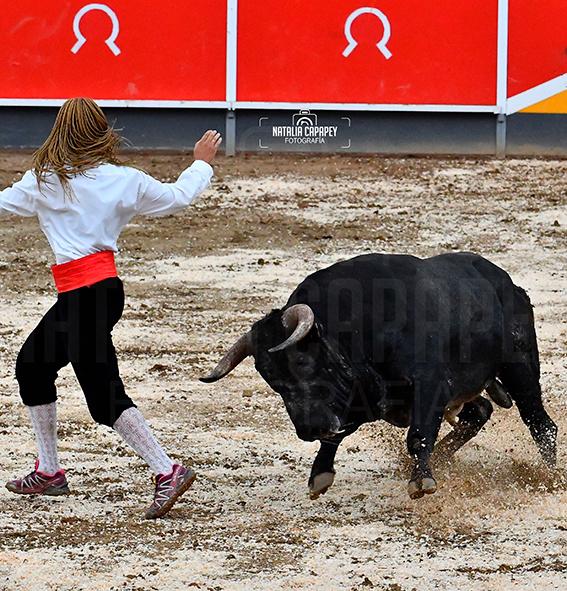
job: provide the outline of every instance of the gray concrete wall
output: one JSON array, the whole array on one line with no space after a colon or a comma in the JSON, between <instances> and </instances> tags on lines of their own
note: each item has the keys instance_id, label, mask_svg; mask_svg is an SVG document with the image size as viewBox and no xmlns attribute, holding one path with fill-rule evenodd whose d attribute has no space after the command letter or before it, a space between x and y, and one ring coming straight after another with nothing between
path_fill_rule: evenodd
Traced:
<instances>
[{"instance_id":1,"label":"gray concrete wall","mask_svg":"<svg viewBox=\"0 0 567 591\"><path fill-rule=\"evenodd\" d=\"M290 126L294 112L288 111L238 111L236 117L236 147L238 151L289 151L336 152L407 154L493 154L496 149L495 136L496 118L489 114L463 114L364 112L358 111L347 113L331 111L317 111L317 126L337 126L337 137L326 137L323 144L303 144L285 143L286 138L273 137L273 126Z\"/></svg>"},{"instance_id":2,"label":"gray concrete wall","mask_svg":"<svg viewBox=\"0 0 567 591\"><path fill-rule=\"evenodd\" d=\"M316 111L313 124L327 132L322 143L303 143L288 133L286 128L292 127L295 111L269 110L262 111L242 110L231 113L217 109L107 108L106 112L109 119L122 133L133 149L190 149L205 129L216 128L226 136L224 145L237 151L335 152L405 154L495 155L497 151L497 119L495 115L487 114L392 112L361 112ZM506 154L514 156L567 156L567 115L515 114L500 125L501 141L505 141ZM57 108L21 107L0 107L0 148L34 148L41 144L48 133L57 112ZM274 135L274 128L285 131L283 135ZM335 127L336 133L328 132Z\"/></svg>"},{"instance_id":3,"label":"gray concrete wall","mask_svg":"<svg viewBox=\"0 0 567 591\"><path fill-rule=\"evenodd\" d=\"M567 115L552 114L518 113L507 118L506 151L508 155L524 156L538 154L544 154L548 156L558 156L563 157L567 156Z\"/></svg>"},{"instance_id":4,"label":"gray concrete wall","mask_svg":"<svg viewBox=\"0 0 567 591\"><path fill-rule=\"evenodd\" d=\"M190 149L203 132L209 128L216 128L224 134L226 115L225 111L220 109L157 109L135 108L109 108L104 110L109 120L127 140L127 144L136 149ZM0 148L32 148L40 146L50 130L58 109L47 107L0 107Z\"/></svg>"}]
</instances>

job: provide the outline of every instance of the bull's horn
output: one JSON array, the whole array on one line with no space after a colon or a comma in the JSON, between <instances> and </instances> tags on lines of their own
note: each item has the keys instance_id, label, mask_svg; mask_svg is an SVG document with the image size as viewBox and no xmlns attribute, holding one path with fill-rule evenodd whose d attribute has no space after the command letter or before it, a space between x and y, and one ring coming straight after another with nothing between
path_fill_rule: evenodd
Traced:
<instances>
[{"instance_id":1,"label":"bull's horn","mask_svg":"<svg viewBox=\"0 0 567 591\"><path fill-rule=\"evenodd\" d=\"M296 304L285 310L282 316L282 322L285 328L289 331L293 331L291 335L281 344L268 350L269 353L281 351L286 349L291 346L296 344L306 337L313 326L315 318L312 310L307 304Z\"/></svg>"},{"instance_id":2,"label":"bull's horn","mask_svg":"<svg viewBox=\"0 0 567 591\"><path fill-rule=\"evenodd\" d=\"M206 383L212 383L224 377L229 373L240 363L247 357L252 354L251 340L250 331L237 340L209 375L203 378L200 378L200 381Z\"/></svg>"}]
</instances>

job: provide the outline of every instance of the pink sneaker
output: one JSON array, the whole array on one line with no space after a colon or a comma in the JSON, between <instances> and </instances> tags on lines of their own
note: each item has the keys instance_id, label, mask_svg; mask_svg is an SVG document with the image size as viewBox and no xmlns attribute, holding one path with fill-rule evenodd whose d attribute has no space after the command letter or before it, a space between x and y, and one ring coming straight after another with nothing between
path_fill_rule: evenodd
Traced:
<instances>
[{"instance_id":1,"label":"pink sneaker","mask_svg":"<svg viewBox=\"0 0 567 591\"><path fill-rule=\"evenodd\" d=\"M36 494L40 494L53 496L68 495L70 492L64 470L58 470L55 474L51 475L38 471L39 460L36 460L34 471L22 478L9 481L5 485L8 490L17 494L27 494L31 495Z\"/></svg>"},{"instance_id":2,"label":"pink sneaker","mask_svg":"<svg viewBox=\"0 0 567 591\"><path fill-rule=\"evenodd\" d=\"M173 506L181 495L189 489L196 477L195 471L174 463L172 472L168 474L161 474L155 477L155 483L156 485L153 503L148 509L145 514L145 519L154 519L164 516Z\"/></svg>"}]
</instances>

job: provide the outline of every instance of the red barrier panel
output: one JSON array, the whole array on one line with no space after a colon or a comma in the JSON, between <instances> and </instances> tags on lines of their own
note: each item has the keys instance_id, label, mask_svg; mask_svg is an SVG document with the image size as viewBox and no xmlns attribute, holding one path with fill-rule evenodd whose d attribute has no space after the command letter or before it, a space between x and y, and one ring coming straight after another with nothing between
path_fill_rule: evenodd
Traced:
<instances>
[{"instance_id":1,"label":"red barrier panel","mask_svg":"<svg viewBox=\"0 0 567 591\"><path fill-rule=\"evenodd\" d=\"M375 104L411 107L425 105L442 110L471 106L472 110L490 110L496 103L497 68L498 0L438 0L429 3L422 0L344 0L340 2L288 0L238 0L237 102L268 103ZM92 3L87 0L20 0L16 2L1 0L3 41L0 47L0 97L4 99L41 100L88 94L98 99L135 101L198 101L224 106L227 93L227 12L229 0L162 0L110 0ZM562 91L561 81L525 98L522 93L567 73L567 0L509 0L508 97L521 97L510 102L511 113Z\"/></svg>"},{"instance_id":2,"label":"red barrier panel","mask_svg":"<svg viewBox=\"0 0 567 591\"><path fill-rule=\"evenodd\" d=\"M513 96L546 82L567 72L567 0L548 0L537 2L533 0L510 0L509 11L509 49L508 78L508 96Z\"/></svg>"},{"instance_id":3,"label":"red barrier panel","mask_svg":"<svg viewBox=\"0 0 567 591\"><path fill-rule=\"evenodd\" d=\"M498 0L436 0L430 3L419 0L381 0L377 1L345 0L340 2L289 0L240 0L238 15L238 74L237 95L238 101L417 104L468 105L496 105Z\"/></svg>"},{"instance_id":4,"label":"red barrier panel","mask_svg":"<svg viewBox=\"0 0 567 591\"><path fill-rule=\"evenodd\" d=\"M193 0L186 2L171 0L110 0L106 3L90 3L84 0L18 0L1 2L3 39L0 48L0 98L63 98L69 96L86 95L101 99L150 100L192 100L225 101L227 0Z\"/></svg>"}]
</instances>

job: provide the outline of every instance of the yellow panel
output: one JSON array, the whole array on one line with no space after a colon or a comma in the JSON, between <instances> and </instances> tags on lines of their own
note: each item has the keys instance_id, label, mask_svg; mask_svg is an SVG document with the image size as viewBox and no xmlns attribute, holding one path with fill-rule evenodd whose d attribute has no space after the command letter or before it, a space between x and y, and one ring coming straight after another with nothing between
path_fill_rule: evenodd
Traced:
<instances>
[{"instance_id":1,"label":"yellow panel","mask_svg":"<svg viewBox=\"0 0 567 591\"><path fill-rule=\"evenodd\" d=\"M521 112L540 113L558 113L567 114L567 91L564 91L550 98L535 104L521 111Z\"/></svg>"}]
</instances>

